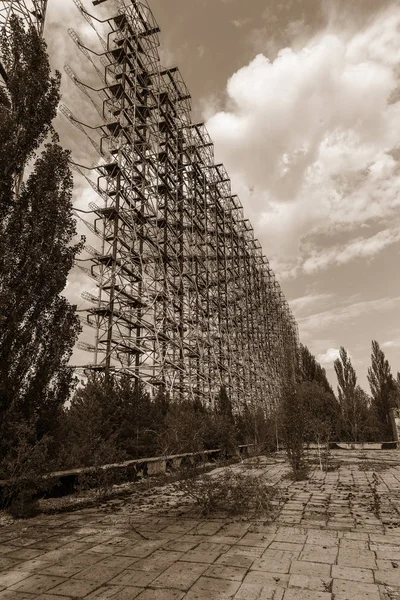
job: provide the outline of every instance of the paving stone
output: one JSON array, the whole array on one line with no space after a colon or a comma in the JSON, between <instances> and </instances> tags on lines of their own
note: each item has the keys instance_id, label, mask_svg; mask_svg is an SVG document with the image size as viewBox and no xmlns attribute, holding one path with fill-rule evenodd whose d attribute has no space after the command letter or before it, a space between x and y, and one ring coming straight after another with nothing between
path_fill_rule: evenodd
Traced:
<instances>
[{"instance_id":1,"label":"paving stone","mask_svg":"<svg viewBox=\"0 0 400 600\"><path fill-rule=\"evenodd\" d=\"M241 584L240 582L203 576L202 576L193 584L193 585L190 589L190 594L187 595L188 597L196 595L203 595L208 598L215 596L218 598L230 598L234 596Z\"/></svg>"},{"instance_id":2,"label":"paving stone","mask_svg":"<svg viewBox=\"0 0 400 600\"><path fill-rule=\"evenodd\" d=\"M155 552L148 557L137 561L134 564L134 569L137 570L152 571L156 571L160 572L164 570L172 564L182 558L184 553L170 552L160 550Z\"/></svg>"},{"instance_id":3,"label":"paving stone","mask_svg":"<svg viewBox=\"0 0 400 600\"><path fill-rule=\"evenodd\" d=\"M270 544L269 549L283 550L292 552L294 555L298 555L301 551L303 548L304 544L300 544L288 542L280 541L275 541Z\"/></svg>"},{"instance_id":4,"label":"paving stone","mask_svg":"<svg viewBox=\"0 0 400 600\"><path fill-rule=\"evenodd\" d=\"M6 544L2 544L1 540L0 543L0 555L6 555L7 553L15 551L15 547L13 546L7 546Z\"/></svg>"},{"instance_id":5,"label":"paving stone","mask_svg":"<svg viewBox=\"0 0 400 600\"><path fill-rule=\"evenodd\" d=\"M118 567L122 570L130 568L132 565L137 563L138 559L131 557L124 557L117 555L103 557L99 562L98 560L94 563L91 563L87 561L88 558L92 558L93 555L81 555L77 558L77 562L81 562L81 557L85 559L84 561L88 564L84 566L89 566L93 564L97 567ZM101 557L96 556L97 559Z\"/></svg>"},{"instance_id":6,"label":"paving stone","mask_svg":"<svg viewBox=\"0 0 400 600\"><path fill-rule=\"evenodd\" d=\"M332 596L329 592L325 592L313 591L305 589L295 588L289 588L284 592L283 600L331 600Z\"/></svg>"},{"instance_id":7,"label":"paving stone","mask_svg":"<svg viewBox=\"0 0 400 600\"><path fill-rule=\"evenodd\" d=\"M171 566L152 582L152 587L163 588L169 588L183 590L188 590L195 582L206 570L209 566L207 564L186 562L180 561Z\"/></svg>"},{"instance_id":8,"label":"paving stone","mask_svg":"<svg viewBox=\"0 0 400 600\"><path fill-rule=\"evenodd\" d=\"M0 556L0 572L1 572L5 570L9 570L13 568L18 565L19 561L15 559L7 558L7 556Z\"/></svg>"},{"instance_id":9,"label":"paving stone","mask_svg":"<svg viewBox=\"0 0 400 600\"><path fill-rule=\"evenodd\" d=\"M90 566L84 569L73 576L73 580L74 579L97 582L99 586L110 581L116 577L120 573L125 570L123 566L117 567L108 567L101 565L93 565L95 566Z\"/></svg>"},{"instance_id":10,"label":"paving stone","mask_svg":"<svg viewBox=\"0 0 400 600\"><path fill-rule=\"evenodd\" d=\"M274 541L275 536L270 534L258 533L247 533L239 540L238 545L266 548Z\"/></svg>"},{"instance_id":11,"label":"paving stone","mask_svg":"<svg viewBox=\"0 0 400 600\"><path fill-rule=\"evenodd\" d=\"M33 596L32 594L18 593L20 592L14 592L7 590L3 590L5 591L0 591L0 600L33 600L33 598L37 598L37 596ZM59 597L58 600L60 600Z\"/></svg>"},{"instance_id":12,"label":"paving stone","mask_svg":"<svg viewBox=\"0 0 400 600\"><path fill-rule=\"evenodd\" d=\"M46 592L55 588L58 584L62 584L65 579L60 577L34 574L26 578L10 587L11 591L26 592L34 594L38 594Z\"/></svg>"},{"instance_id":13,"label":"paving stone","mask_svg":"<svg viewBox=\"0 0 400 600\"><path fill-rule=\"evenodd\" d=\"M196 534L211 536L215 535L217 532L221 532L222 526L223 528L223 523L213 522L204 522L196 525Z\"/></svg>"},{"instance_id":14,"label":"paving stone","mask_svg":"<svg viewBox=\"0 0 400 600\"><path fill-rule=\"evenodd\" d=\"M143 592L143 588L126 587L118 586L113 586L107 585L99 588L85 597L85 600L132 600L137 597ZM56 598L60 600L60 596Z\"/></svg>"},{"instance_id":15,"label":"paving stone","mask_svg":"<svg viewBox=\"0 0 400 600\"><path fill-rule=\"evenodd\" d=\"M338 565L332 565L332 577L336 579L341 579L358 582L369 583L374 583L374 575L372 570L368 569L349 567L342 566Z\"/></svg>"},{"instance_id":16,"label":"paving stone","mask_svg":"<svg viewBox=\"0 0 400 600\"><path fill-rule=\"evenodd\" d=\"M300 554L299 559L303 561L308 561L312 562L321 563L334 564L338 553L338 548L335 546L320 546L312 544L307 543Z\"/></svg>"},{"instance_id":17,"label":"paving stone","mask_svg":"<svg viewBox=\"0 0 400 600\"><path fill-rule=\"evenodd\" d=\"M370 537L368 533L356 532L344 532L343 537L343 539L359 540L368 541Z\"/></svg>"},{"instance_id":18,"label":"paving stone","mask_svg":"<svg viewBox=\"0 0 400 600\"><path fill-rule=\"evenodd\" d=\"M135 544L131 544L125 547L122 547L116 552L118 555L132 557L143 558L148 556L163 545L163 540L149 540L147 541L142 541Z\"/></svg>"},{"instance_id":19,"label":"paving stone","mask_svg":"<svg viewBox=\"0 0 400 600\"><path fill-rule=\"evenodd\" d=\"M213 565L206 570L204 574L205 577L211 577L224 579L232 581L237 581L241 582L246 574L247 569L245 568L217 565Z\"/></svg>"},{"instance_id":20,"label":"paving stone","mask_svg":"<svg viewBox=\"0 0 400 600\"><path fill-rule=\"evenodd\" d=\"M253 558L253 559L260 558L263 554L265 550L264 548L253 547L249 546L241 546L237 544L237 545L231 547L228 551L223 554L223 556L234 555L241 555Z\"/></svg>"},{"instance_id":21,"label":"paving stone","mask_svg":"<svg viewBox=\"0 0 400 600\"><path fill-rule=\"evenodd\" d=\"M399 561L400 563L400 546L395 549L391 548L387 549L388 550L384 549L382 545L381 548L375 551L377 559L384 560L390 560Z\"/></svg>"},{"instance_id":22,"label":"paving stone","mask_svg":"<svg viewBox=\"0 0 400 600\"><path fill-rule=\"evenodd\" d=\"M360 568L376 569L375 553L369 550L359 550L355 551L351 549L344 549L340 548L338 555L337 564L341 566L346 566Z\"/></svg>"},{"instance_id":23,"label":"paving stone","mask_svg":"<svg viewBox=\"0 0 400 600\"><path fill-rule=\"evenodd\" d=\"M378 570L390 570L400 568L400 561L396 561L386 560L377 559L376 561Z\"/></svg>"},{"instance_id":24,"label":"paving stone","mask_svg":"<svg viewBox=\"0 0 400 600\"><path fill-rule=\"evenodd\" d=\"M295 560L291 562L290 569L290 573L325 578L330 576L331 569L331 565L322 563L315 563L307 561L301 561Z\"/></svg>"},{"instance_id":25,"label":"paving stone","mask_svg":"<svg viewBox=\"0 0 400 600\"><path fill-rule=\"evenodd\" d=\"M138 600L181 600L185 595L185 593L178 590L171 590L166 589L160 590L151 590L150 589L142 591L138 597Z\"/></svg>"},{"instance_id":26,"label":"paving stone","mask_svg":"<svg viewBox=\"0 0 400 600\"><path fill-rule=\"evenodd\" d=\"M61 597L57 595L57 596L50 593L49 594L45 593L47 594L40 595L40 600L73 600L72 597L67 597L63 596ZM31 600L32 600L33 596L32 595L30 596Z\"/></svg>"},{"instance_id":27,"label":"paving stone","mask_svg":"<svg viewBox=\"0 0 400 600\"><path fill-rule=\"evenodd\" d=\"M378 585L362 583L358 582L341 580L342 579L334 579L333 581L332 592L335 600L381 600L380 593Z\"/></svg>"},{"instance_id":28,"label":"paving stone","mask_svg":"<svg viewBox=\"0 0 400 600\"><path fill-rule=\"evenodd\" d=\"M374 572L375 578L375 583L383 584L391 586L396 586L400 587L400 569L394 569L390 570L378 570Z\"/></svg>"},{"instance_id":29,"label":"paving stone","mask_svg":"<svg viewBox=\"0 0 400 600\"><path fill-rule=\"evenodd\" d=\"M22 560L27 560L35 558L43 554L45 551L31 548L21 548L17 549L13 548L15 549L7 554L7 558Z\"/></svg>"},{"instance_id":30,"label":"paving stone","mask_svg":"<svg viewBox=\"0 0 400 600\"><path fill-rule=\"evenodd\" d=\"M309 590L324 591L329 591L329 587L331 583L331 578L325 578L325 579L317 577L298 574L291 574L290 577L288 587L295 587L304 588Z\"/></svg>"},{"instance_id":31,"label":"paving stone","mask_svg":"<svg viewBox=\"0 0 400 600\"><path fill-rule=\"evenodd\" d=\"M182 555L181 560L189 562L204 563L212 563L223 553L230 549L230 546L224 544L200 543L197 547Z\"/></svg>"},{"instance_id":32,"label":"paving stone","mask_svg":"<svg viewBox=\"0 0 400 600\"><path fill-rule=\"evenodd\" d=\"M99 586L98 582L88 581L83 581L75 579L68 579L53 589L51 589L52 594L60 596L64 596L76 598L84 598L91 592Z\"/></svg>"},{"instance_id":33,"label":"paving stone","mask_svg":"<svg viewBox=\"0 0 400 600\"><path fill-rule=\"evenodd\" d=\"M132 569L124 570L113 578L108 581L109 584L116 585L124 586L145 587L155 580L157 576L161 574L162 570L156 571L136 571Z\"/></svg>"},{"instance_id":34,"label":"paving stone","mask_svg":"<svg viewBox=\"0 0 400 600\"><path fill-rule=\"evenodd\" d=\"M306 541L307 537L306 530L302 530L298 528L294 528L280 527L277 532L275 536L275 542L286 542L299 544L303 545Z\"/></svg>"},{"instance_id":35,"label":"paving stone","mask_svg":"<svg viewBox=\"0 0 400 600\"><path fill-rule=\"evenodd\" d=\"M369 548L369 542L364 540L355 540L343 538L340 542L340 548L347 548L354 549L359 550L357 549L368 550Z\"/></svg>"},{"instance_id":36,"label":"paving stone","mask_svg":"<svg viewBox=\"0 0 400 600\"><path fill-rule=\"evenodd\" d=\"M289 575L287 574L270 572L262 571L251 571L245 576L244 583L253 584L257 584L262 586L267 585L271 586L286 587L289 580Z\"/></svg>"},{"instance_id":37,"label":"paving stone","mask_svg":"<svg viewBox=\"0 0 400 600\"><path fill-rule=\"evenodd\" d=\"M4 573L0 573L0 589L7 588L31 576L31 572L18 571L13 570Z\"/></svg>"},{"instance_id":38,"label":"paving stone","mask_svg":"<svg viewBox=\"0 0 400 600\"><path fill-rule=\"evenodd\" d=\"M170 541L161 547L165 550L168 550L182 552L186 552L190 550L191 550L197 546L199 542L182 541L181 539L175 539L177 540Z\"/></svg>"},{"instance_id":39,"label":"paving stone","mask_svg":"<svg viewBox=\"0 0 400 600\"><path fill-rule=\"evenodd\" d=\"M290 559L286 559L275 558L277 559L266 557L267 558L261 557L263 558L255 560L251 566L251 570L260 571L270 571L278 573L289 573L291 563Z\"/></svg>"},{"instance_id":40,"label":"paving stone","mask_svg":"<svg viewBox=\"0 0 400 600\"><path fill-rule=\"evenodd\" d=\"M281 600L283 596L284 590L281 588L277 588L273 586L265 586L254 584L249 584L243 583L234 597L234 600Z\"/></svg>"},{"instance_id":41,"label":"paving stone","mask_svg":"<svg viewBox=\"0 0 400 600\"><path fill-rule=\"evenodd\" d=\"M245 568L246 569L250 568L253 563L255 559L254 557L246 556L238 553L234 554L225 553L218 557L214 564L215 565L225 565L233 567Z\"/></svg>"}]
</instances>

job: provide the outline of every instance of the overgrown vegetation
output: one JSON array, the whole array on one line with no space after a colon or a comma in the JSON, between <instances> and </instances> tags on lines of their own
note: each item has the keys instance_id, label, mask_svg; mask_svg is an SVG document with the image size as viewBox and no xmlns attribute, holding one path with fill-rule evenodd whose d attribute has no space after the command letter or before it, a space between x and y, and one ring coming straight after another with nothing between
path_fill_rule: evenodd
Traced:
<instances>
[{"instance_id":1,"label":"overgrown vegetation","mask_svg":"<svg viewBox=\"0 0 400 600\"><path fill-rule=\"evenodd\" d=\"M72 178L68 163L70 155L59 146L55 132L43 146L52 127L59 99L60 75L51 76L45 45L32 27L26 32L17 18L13 16L10 21L11 34L1 40L2 63L6 74L7 87L0 87L0 479L23 480L23 489L17 495L26 502L36 486L28 484L33 475L51 466L53 431L72 389L73 377L68 362L80 328L75 310L61 294L66 285L67 277L82 243L74 244L75 224L72 214ZM26 180L21 180L25 168L29 174Z\"/></svg>"},{"instance_id":2,"label":"overgrown vegetation","mask_svg":"<svg viewBox=\"0 0 400 600\"><path fill-rule=\"evenodd\" d=\"M262 515L267 519L271 519L275 513L277 494L277 490L259 477L251 473L244 473L228 468L222 473L200 475L194 470L176 484L176 489L186 497L191 498L202 516L221 512L231 515L245 514L250 515Z\"/></svg>"},{"instance_id":3,"label":"overgrown vegetation","mask_svg":"<svg viewBox=\"0 0 400 600\"><path fill-rule=\"evenodd\" d=\"M125 460L152 456L194 452L219 448L229 457L237 453L237 446L242 443L255 443L260 446L267 443L268 432L273 430L273 425L260 410L255 416L247 409L244 415L234 415L232 404L223 386L213 406L206 407L197 401L171 402L166 392L161 389L153 398L134 378L110 376L107 380L103 373L90 373L86 383L74 394L69 407L64 409L58 422L58 453L60 468L69 468L107 464Z\"/></svg>"}]
</instances>

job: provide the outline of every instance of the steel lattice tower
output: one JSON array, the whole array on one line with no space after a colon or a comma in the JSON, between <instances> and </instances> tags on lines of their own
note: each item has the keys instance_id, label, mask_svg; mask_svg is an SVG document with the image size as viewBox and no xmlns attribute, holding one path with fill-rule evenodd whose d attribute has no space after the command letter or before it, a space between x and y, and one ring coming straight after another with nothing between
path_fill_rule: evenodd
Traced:
<instances>
[{"instance_id":1,"label":"steel lattice tower","mask_svg":"<svg viewBox=\"0 0 400 600\"><path fill-rule=\"evenodd\" d=\"M43 33L47 3L48 0L0 0L0 31L7 27L11 16L14 14L21 18L25 23L32 24L37 28L39 34L42 35Z\"/></svg>"},{"instance_id":2,"label":"steel lattice tower","mask_svg":"<svg viewBox=\"0 0 400 600\"><path fill-rule=\"evenodd\" d=\"M293 366L298 356L298 327L238 198L232 193L229 177L223 165L214 163L213 143L203 123L192 124L190 114L190 96L178 68L165 69L160 65L158 27L147 3L136 0L94 0L93 5L108 3L114 11L101 25L109 27L105 36L98 32L101 48L91 49L82 43L75 31L69 30L70 36L96 73L100 83L96 91L66 66L65 72L92 104L96 125L83 123L64 105L61 111L87 138L101 158L94 166L74 165L96 192L99 201L88 204L93 217L85 220L96 240L78 264L97 285L98 294L82 293L88 304L84 324L95 329L94 344L80 342L81 348L94 354L86 368L129 374L153 389L164 388L176 399L197 398L204 402L212 401L224 383L236 409L251 404L268 408L279 399L289 363ZM96 30L96 17L88 12L79 0L73 0L84 17Z\"/></svg>"}]
</instances>

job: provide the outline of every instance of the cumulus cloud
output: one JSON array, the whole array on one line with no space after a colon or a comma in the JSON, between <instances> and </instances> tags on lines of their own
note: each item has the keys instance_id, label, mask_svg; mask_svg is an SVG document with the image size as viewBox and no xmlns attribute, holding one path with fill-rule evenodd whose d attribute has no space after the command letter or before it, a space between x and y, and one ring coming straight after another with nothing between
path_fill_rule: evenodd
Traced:
<instances>
[{"instance_id":1,"label":"cumulus cloud","mask_svg":"<svg viewBox=\"0 0 400 600\"><path fill-rule=\"evenodd\" d=\"M351 241L348 245L342 246L334 246L325 251L319 252L315 252L304 261L302 268L306 273L312 273L316 271L324 269L331 265L342 265L347 263L356 258L371 258L387 247L399 241L400 239L400 228L392 230L384 230L368 238L358 238Z\"/></svg>"},{"instance_id":2,"label":"cumulus cloud","mask_svg":"<svg viewBox=\"0 0 400 600\"><path fill-rule=\"evenodd\" d=\"M318 362L323 366L331 366L335 360L339 358L339 349L335 348L328 348L325 353L319 354L316 356Z\"/></svg>"},{"instance_id":3,"label":"cumulus cloud","mask_svg":"<svg viewBox=\"0 0 400 600\"><path fill-rule=\"evenodd\" d=\"M291 275L348 261L357 256L372 256L388 245L397 241L398 230L390 230L393 224L386 226L398 211L400 174L396 153L400 123L400 102L396 101L400 80L398 65L400 61L400 11L392 7L375 16L375 20L361 31L351 34L327 29L311 39L299 50L283 48L273 62L261 53L228 80L226 106L208 119L207 126L215 143L217 157L223 159L232 177L234 190L240 194L247 213L256 224L256 232L267 252ZM348 230L355 238L336 261L333 257L338 249L334 247L315 268L319 248L309 234ZM362 226L366 223L382 223L381 233L366 242L367 249L362 251ZM323 246L329 246L328 238Z\"/></svg>"}]
</instances>

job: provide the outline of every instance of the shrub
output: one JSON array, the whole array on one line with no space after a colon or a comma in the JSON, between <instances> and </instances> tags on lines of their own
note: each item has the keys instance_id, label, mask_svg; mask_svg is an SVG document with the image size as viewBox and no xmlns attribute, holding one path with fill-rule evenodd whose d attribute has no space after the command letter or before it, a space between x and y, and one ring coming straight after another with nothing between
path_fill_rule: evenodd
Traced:
<instances>
[{"instance_id":1,"label":"shrub","mask_svg":"<svg viewBox=\"0 0 400 600\"><path fill-rule=\"evenodd\" d=\"M251 512L253 514L263 514L268 517L272 517L275 507L273 501L277 495L277 490L258 477L250 473L241 473L228 468L221 474L209 474L198 476L193 470L176 484L178 490L186 496L194 500L201 514L206 515L221 511L233 515Z\"/></svg>"},{"instance_id":2,"label":"shrub","mask_svg":"<svg viewBox=\"0 0 400 600\"><path fill-rule=\"evenodd\" d=\"M50 438L44 437L39 441L35 440L35 430L34 425L20 423L13 426L13 443L2 458L0 462L0 477L4 482L0 496L0 508L7 509L14 517L27 518L33 516L37 511L37 497L55 485L54 479L50 480L42 476L48 471L49 461L48 449Z\"/></svg>"},{"instance_id":3,"label":"shrub","mask_svg":"<svg viewBox=\"0 0 400 600\"><path fill-rule=\"evenodd\" d=\"M289 462L292 469L293 479L298 480L306 478L308 469L305 459L304 446L306 428L305 419L305 411L302 397L297 390L288 388L285 393L282 404L282 418L286 450Z\"/></svg>"}]
</instances>

